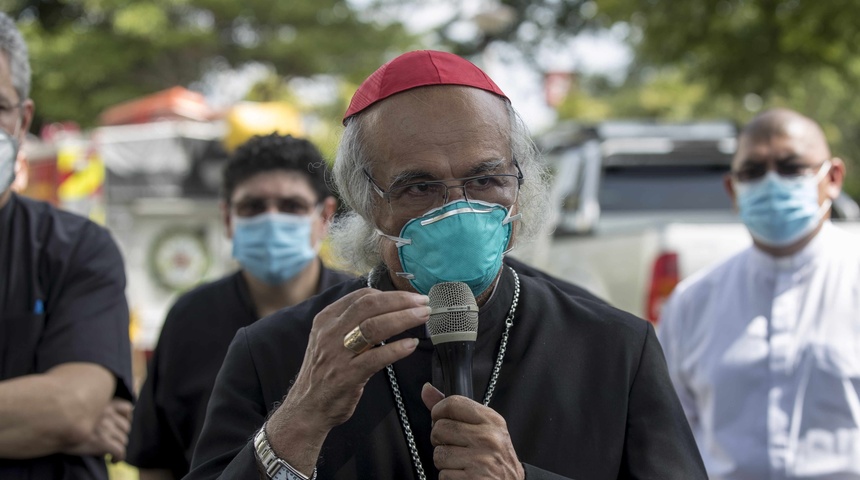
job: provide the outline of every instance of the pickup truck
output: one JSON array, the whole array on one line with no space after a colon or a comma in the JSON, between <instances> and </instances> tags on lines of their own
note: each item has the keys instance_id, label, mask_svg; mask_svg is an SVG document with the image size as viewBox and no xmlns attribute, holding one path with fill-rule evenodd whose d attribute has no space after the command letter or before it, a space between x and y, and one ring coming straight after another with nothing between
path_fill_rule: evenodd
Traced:
<instances>
[{"instance_id":1,"label":"pickup truck","mask_svg":"<svg viewBox=\"0 0 860 480\"><path fill-rule=\"evenodd\" d=\"M550 219L555 233L514 255L556 276L582 286L615 306L653 322L658 320L661 307L677 283L694 272L729 256L750 244L751 240L723 187L723 177L729 170L736 143L737 128L733 123L720 121L671 124L633 121L607 121L593 125L562 125L537 139L553 173L553 203L557 208ZM860 233L860 208L850 197L843 195L833 203L832 216L839 226Z\"/></svg>"}]
</instances>

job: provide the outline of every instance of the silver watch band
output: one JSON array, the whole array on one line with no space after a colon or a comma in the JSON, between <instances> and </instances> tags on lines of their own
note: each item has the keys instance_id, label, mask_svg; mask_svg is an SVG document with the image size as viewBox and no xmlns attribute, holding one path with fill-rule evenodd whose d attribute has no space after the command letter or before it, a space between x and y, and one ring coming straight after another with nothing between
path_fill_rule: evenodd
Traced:
<instances>
[{"instance_id":1,"label":"silver watch band","mask_svg":"<svg viewBox=\"0 0 860 480\"><path fill-rule=\"evenodd\" d=\"M304 475L278 456L271 447L266 432L266 427L267 423L265 423L256 433L253 440L254 448L257 459L264 469L269 479L274 480L316 480L317 476L317 471L315 467L310 478Z\"/></svg>"}]
</instances>

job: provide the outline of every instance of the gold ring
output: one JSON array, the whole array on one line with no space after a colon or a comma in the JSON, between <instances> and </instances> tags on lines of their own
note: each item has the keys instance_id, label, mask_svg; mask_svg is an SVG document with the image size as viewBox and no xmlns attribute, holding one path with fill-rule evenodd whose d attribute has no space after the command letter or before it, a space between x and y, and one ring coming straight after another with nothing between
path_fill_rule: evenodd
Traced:
<instances>
[{"instance_id":1,"label":"gold ring","mask_svg":"<svg viewBox=\"0 0 860 480\"><path fill-rule=\"evenodd\" d=\"M357 354L361 354L367 350L372 346L368 340L364 336L359 326L357 326L345 335L343 343L346 348Z\"/></svg>"}]
</instances>

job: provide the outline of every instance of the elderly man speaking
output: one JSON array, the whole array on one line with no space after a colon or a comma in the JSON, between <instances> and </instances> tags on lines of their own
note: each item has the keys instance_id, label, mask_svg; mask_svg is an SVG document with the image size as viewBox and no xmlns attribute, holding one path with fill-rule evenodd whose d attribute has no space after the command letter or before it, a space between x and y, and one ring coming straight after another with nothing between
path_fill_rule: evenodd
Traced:
<instances>
[{"instance_id":1,"label":"elderly man speaking","mask_svg":"<svg viewBox=\"0 0 860 480\"><path fill-rule=\"evenodd\" d=\"M369 274L341 284L303 303L271 315L237 333L217 379L189 478L356 479L450 478L455 479L528 479L707 478L694 440L668 376L661 350L649 323L598 302L564 293L545 279L519 274L501 261L514 242L535 231L546 214L544 174L526 130L499 87L472 63L454 55L430 50L402 54L376 71L359 87L344 118L345 130L333 169L337 188L354 212L342 219L335 233L340 252ZM478 401L459 395L444 396L437 388L445 374L425 327L431 312L427 294L435 284L452 281L464 282L480 306L471 382Z\"/></svg>"}]
</instances>

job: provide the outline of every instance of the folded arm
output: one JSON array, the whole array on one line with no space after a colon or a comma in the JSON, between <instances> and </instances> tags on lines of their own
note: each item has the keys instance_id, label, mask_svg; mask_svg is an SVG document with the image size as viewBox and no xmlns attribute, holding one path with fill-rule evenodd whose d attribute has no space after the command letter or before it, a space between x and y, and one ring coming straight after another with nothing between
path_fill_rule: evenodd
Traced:
<instances>
[{"instance_id":1,"label":"folded arm","mask_svg":"<svg viewBox=\"0 0 860 480\"><path fill-rule=\"evenodd\" d=\"M36 458L69 450L85 442L89 439L105 409L109 404L116 388L116 379L113 373L96 364L76 362L59 365L42 374L27 375L0 382L0 458L26 459Z\"/></svg>"}]
</instances>

